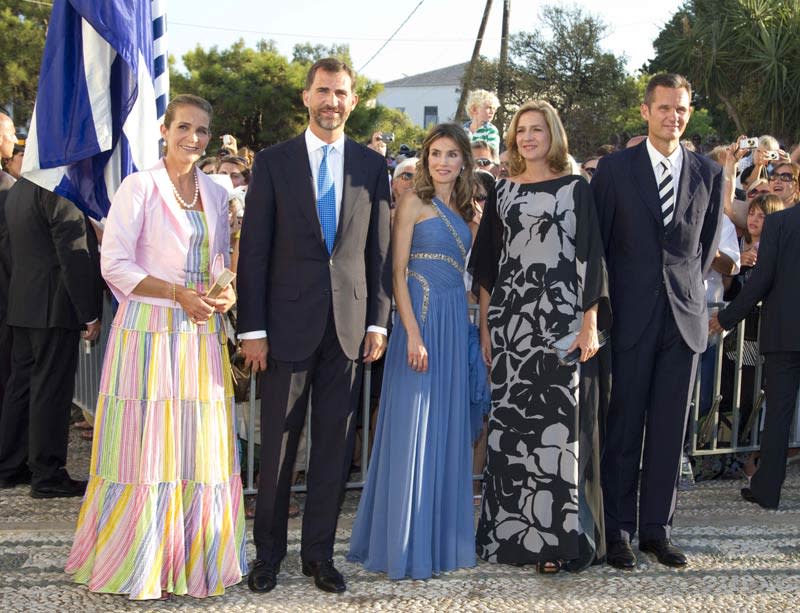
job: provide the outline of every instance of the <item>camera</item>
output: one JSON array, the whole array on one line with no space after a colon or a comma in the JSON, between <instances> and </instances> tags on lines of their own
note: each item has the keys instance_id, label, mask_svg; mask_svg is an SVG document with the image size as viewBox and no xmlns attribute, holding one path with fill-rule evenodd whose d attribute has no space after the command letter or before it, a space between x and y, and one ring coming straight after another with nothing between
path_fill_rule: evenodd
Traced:
<instances>
[{"instance_id":1,"label":"camera","mask_svg":"<svg viewBox=\"0 0 800 613\"><path fill-rule=\"evenodd\" d=\"M392 132L381 132L379 137L381 141L388 144L394 142L395 138L395 134Z\"/></svg>"},{"instance_id":2,"label":"camera","mask_svg":"<svg viewBox=\"0 0 800 613\"><path fill-rule=\"evenodd\" d=\"M778 160L779 158L779 153L776 151L768 151L764 152L764 159L769 160Z\"/></svg>"},{"instance_id":3,"label":"camera","mask_svg":"<svg viewBox=\"0 0 800 613\"><path fill-rule=\"evenodd\" d=\"M229 134L225 134L221 136L221 139L224 147L236 147L236 143L235 138L231 135Z\"/></svg>"},{"instance_id":4,"label":"camera","mask_svg":"<svg viewBox=\"0 0 800 613\"><path fill-rule=\"evenodd\" d=\"M738 145L740 149L754 149L758 147L758 138L743 138L739 141Z\"/></svg>"}]
</instances>

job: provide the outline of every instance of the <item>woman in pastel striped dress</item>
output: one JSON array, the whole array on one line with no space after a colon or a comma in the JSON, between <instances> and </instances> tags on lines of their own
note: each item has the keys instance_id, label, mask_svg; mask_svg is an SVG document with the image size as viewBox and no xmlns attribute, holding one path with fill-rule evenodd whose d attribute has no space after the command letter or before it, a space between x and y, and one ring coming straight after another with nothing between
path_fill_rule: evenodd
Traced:
<instances>
[{"instance_id":1,"label":"woman in pastel striped dress","mask_svg":"<svg viewBox=\"0 0 800 613\"><path fill-rule=\"evenodd\" d=\"M233 392L222 315L236 300L230 287L215 301L204 296L211 282L227 260L229 240L226 192L194 168L209 141L210 105L200 97L177 96L169 105L161 131L168 148L165 158L154 168L127 177L114 198L104 234L101 259L102 274L120 303L107 345L96 414L90 476L66 570L92 591L127 594L131 599L153 599L176 593L202 597L221 594L247 574L242 488L236 442Z\"/></svg>"}]
</instances>

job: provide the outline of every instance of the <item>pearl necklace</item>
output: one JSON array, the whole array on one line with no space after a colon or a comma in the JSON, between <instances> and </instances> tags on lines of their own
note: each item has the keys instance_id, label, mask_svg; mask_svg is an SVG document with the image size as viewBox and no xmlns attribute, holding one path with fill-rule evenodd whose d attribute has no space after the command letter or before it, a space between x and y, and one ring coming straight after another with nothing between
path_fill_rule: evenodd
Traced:
<instances>
[{"instance_id":1,"label":"pearl necklace","mask_svg":"<svg viewBox=\"0 0 800 613\"><path fill-rule=\"evenodd\" d=\"M189 209L194 209L198 201L199 193L199 184L196 172L193 168L194 189L194 193L192 201L188 203L183 199L176 186L173 182L171 178L169 178L174 196L182 208Z\"/></svg>"}]
</instances>

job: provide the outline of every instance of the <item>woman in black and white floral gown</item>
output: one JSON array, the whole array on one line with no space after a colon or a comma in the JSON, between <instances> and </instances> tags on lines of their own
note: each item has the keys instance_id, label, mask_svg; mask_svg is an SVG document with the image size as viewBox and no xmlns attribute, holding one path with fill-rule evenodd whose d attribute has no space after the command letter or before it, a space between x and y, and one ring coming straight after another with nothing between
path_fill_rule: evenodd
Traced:
<instances>
[{"instance_id":1,"label":"woman in black and white floral gown","mask_svg":"<svg viewBox=\"0 0 800 613\"><path fill-rule=\"evenodd\" d=\"M599 475L598 404L608 391L609 377L598 342L598 330L607 331L611 324L607 278L601 240L591 189L583 178L568 173L566 136L556 111L545 101L533 101L523 105L512 120L507 143L511 156L511 177L497 182L496 198L488 199L470 263L480 294L482 351L491 368L492 404L488 428L488 453L481 513L477 534L477 554L486 561L513 564L535 564L540 572L557 572L561 567L577 571L604 557L603 511ZM579 363L563 365L551 344L574 332L573 348L580 349Z\"/></svg>"}]
</instances>

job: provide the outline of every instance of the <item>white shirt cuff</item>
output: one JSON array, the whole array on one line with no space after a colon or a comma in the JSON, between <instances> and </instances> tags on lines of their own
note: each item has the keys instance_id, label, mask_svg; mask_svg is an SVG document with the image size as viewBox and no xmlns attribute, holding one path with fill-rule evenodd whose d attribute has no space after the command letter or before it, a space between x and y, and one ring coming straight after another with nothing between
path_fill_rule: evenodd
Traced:
<instances>
[{"instance_id":1,"label":"white shirt cuff","mask_svg":"<svg viewBox=\"0 0 800 613\"><path fill-rule=\"evenodd\" d=\"M388 336L388 332L386 328L381 326L373 325L369 326L368 325L367 331L368 333L372 332L376 332L381 334L384 336Z\"/></svg>"},{"instance_id":2,"label":"white shirt cuff","mask_svg":"<svg viewBox=\"0 0 800 613\"><path fill-rule=\"evenodd\" d=\"M241 333L240 332L237 336L239 340L251 340L265 338L268 336L265 330L256 330L258 331L253 331Z\"/></svg>"},{"instance_id":3,"label":"white shirt cuff","mask_svg":"<svg viewBox=\"0 0 800 613\"><path fill-rule=\"evenodd\" d=\"M87 326L91 325L99 321L98 318L94 318L92 321L88 322L85 323L86 327Z\"/></svg>"}]
</instances>

